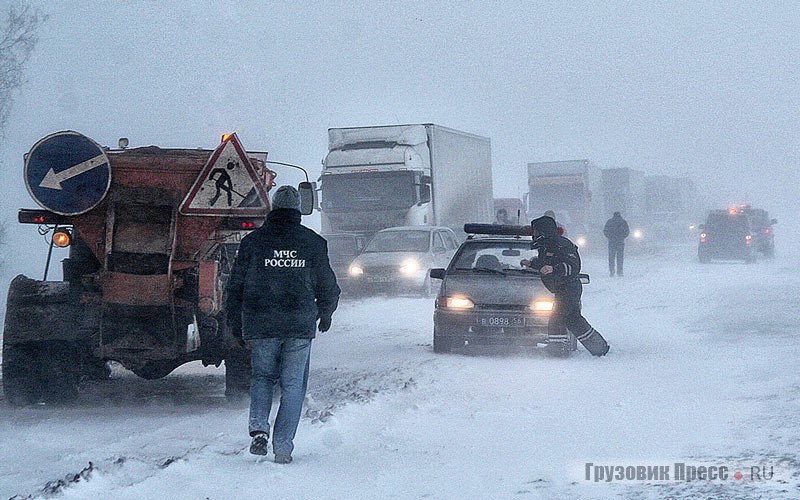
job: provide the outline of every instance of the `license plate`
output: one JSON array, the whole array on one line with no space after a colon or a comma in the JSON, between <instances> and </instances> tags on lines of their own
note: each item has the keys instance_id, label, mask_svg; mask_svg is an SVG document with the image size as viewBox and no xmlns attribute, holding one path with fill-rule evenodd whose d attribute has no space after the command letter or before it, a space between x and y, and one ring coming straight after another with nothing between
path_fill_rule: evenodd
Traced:
<instances>
[{"instance_id":1,"label":"license plate","mask_svg":"<svg viewBox=\"0 0 800 500\"><path fill-rule=\"evenodd\" d=\"M386 283L394 281L394 278L390 276L367 276L366 281L373 283Z\"/></svg>"},{"instance_id":2,"label":"license plate","mask_svg":"<svg viewBox=\"0 0 800 500\"><path fill-rule=\"evenodd\" d=\"M478 326L485 327L525 327L525 317L493 316L477 317L477 322Z\"/></svg>"}]
</instances>

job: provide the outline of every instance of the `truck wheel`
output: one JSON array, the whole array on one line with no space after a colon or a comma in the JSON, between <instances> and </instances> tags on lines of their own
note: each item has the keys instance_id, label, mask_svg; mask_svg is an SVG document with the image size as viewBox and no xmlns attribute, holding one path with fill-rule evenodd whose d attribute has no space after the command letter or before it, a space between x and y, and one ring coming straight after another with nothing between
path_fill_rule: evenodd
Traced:
<instances>
[{"instance_id":1,"label":"truck wheel","mask_svg":"<svg viewBox=\"0 0 800 500\"><path fill-rule=\"evenodd\" d=\"M77 357L75 347L68 341L51 341L49 342L33 342L11 345L4 345L3 360L3 386L6 399L14 406L22 406L42 402L52 404L63 404L72 402L78 398L78 388Z\"/></svg>"},{"instance_id":2,"label":"truck wheel","mask_svg":"<svg viewBox=\"0 0 800 500\"><path fill-rule=\"evenodd\" d=\"M35 347L30 344L3 345L3 388L5 399L13 406L25 406L39 402L41 398L41 388L38 373L38 362Z\"/></svg>"},{"instance_id":3,"label":"truck wheel","mask_svg":"<svg viewBox=\"0 0 800 500\"><path fill-rule=\"evenodd\" d=\"M225 395L227 399L234 400L241 399L249 395L251 371L250 350L239 347L229 349L225 359Z\"/></svg>"},{"instance_id":4,"label":"truck wheel","mask_svg":"<svg viewBox=\"0 0 800 500\"><path fill-rule=\"evenodd\" d=\"M45 403L62 404L74 402L78 396L78 378L79 360L74 343L65 341L52 341L46 343L39 351L39 361L40 379L42 383L42 397Z\"/></svg>"}]
</instances>

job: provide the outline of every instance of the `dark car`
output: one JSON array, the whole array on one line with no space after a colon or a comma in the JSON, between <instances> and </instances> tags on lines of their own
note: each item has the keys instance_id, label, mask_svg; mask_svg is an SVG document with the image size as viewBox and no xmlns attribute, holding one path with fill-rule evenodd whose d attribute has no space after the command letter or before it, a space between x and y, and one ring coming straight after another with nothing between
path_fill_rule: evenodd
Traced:
<instances>
[{"instance_id":1,"label":"dark car","mask_svg":"<svg viewBox=\"0 0 800 500\"><path fill-rule=\"evenodd\" d=\"M738 210L744 213L750 218L753 241L753 245L756 251L765 257L770 258L774 257L775 246L774 245L774 234L772 226L777 223L777 219L770 218L768 212L763 209L753 208L748 205L740 206Z\"/></svg>"},{"instance_id":2,"label":"dark car","mask_svg":"<svg viewBox=\"0 0 800 500\"><path fill-rule=\"evenodd\" d=\"M349 266L364 248L366 239L364 235L341 233L343 234L329 234L324 236L328 244L328 251L330 263L339 284L343 291L349 291Z\"/></svg>"},{"instance_id":3,"label":"dark car","mask_svg":"<svg viewBox=\"0 0 800 500\"><path fill-rule=\"evenodd\" d=\"M748 263L756 261L756 250L751 223L748 215L737 209L713 210L709 212L705 224L699 226L701 230L698 249L698 258L701 263L707 263L713 259L736 260L743 260Z\"/></svg>"},{"instance_id":4,"label":"dark car","mask_svg":"<svg viewBox=\"0 0 800 500\"><path fill-rule=\"evenodd\" d=\"M553 296L541 282L537 266L523 267L520 263L522 259L536 262L537 251L531 249L531 238L527 236L470 236L459 248L447 268L431 270L431 277L443 280L435 305L433 343L434 352L439 353L484 346L508 346L522 348L543 347L553 354L568 355L577 348L576 338L565 330L560 335L548 335L547 325L554 306Z\"/></svg>"}]
</instances>

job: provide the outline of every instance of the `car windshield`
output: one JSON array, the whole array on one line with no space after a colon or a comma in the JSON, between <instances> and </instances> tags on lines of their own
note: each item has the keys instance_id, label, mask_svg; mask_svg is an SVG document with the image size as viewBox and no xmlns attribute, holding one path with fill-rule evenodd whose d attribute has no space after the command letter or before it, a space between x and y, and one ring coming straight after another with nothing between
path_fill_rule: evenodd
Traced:
<instances>
[{"instance_id":1,"label":"car windshield","mask_svg":"<svg viewBox=\"0 0 800 500\"><path fill-rule=\"evenodd\" d=\"M364 250L365 253L378 252L427 252L430 244L430 231L410 230L408 231L388 231L376 233Z\"/></svg>"},{"instance_id":2,"label":"car windshield","mask_svg":"<svg viewBox=\"0 0 800 500\"><path fill-rule=\"evenodd\" d=\"M462 245L453 262L452 269L459 270L494 270L498 271L517 270L528 270L519 263L524 259L531 261L537 258L537 251L531 248L531 241L521 240L510 240L506 242L495 242L469 241Z\"/></svg>"}]
</instances>

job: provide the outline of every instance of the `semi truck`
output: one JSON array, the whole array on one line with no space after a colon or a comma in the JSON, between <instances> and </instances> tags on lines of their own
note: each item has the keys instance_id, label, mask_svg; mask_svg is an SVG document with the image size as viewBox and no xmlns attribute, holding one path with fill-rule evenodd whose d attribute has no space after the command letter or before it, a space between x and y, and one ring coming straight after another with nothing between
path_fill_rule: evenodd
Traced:
<instances>
[{"instance_id":1,"label":"semi truck","mask_svg":"<svg viewBox=\"0 0 800 500\"><path fill-rule=\"evenodd\" d=\"M332 128L328 130L329 145L320 178L321 226L322 234L355 233L368 237L385 228L404 226L447 226L463 237L463 225L470 222L491 222L493 215L491 144L488 138L429 123L345 128Z\"/></svg>"},{"instance_id":2,"label":"semi truck","mask_svg":"<svg viewBox=\"0 0 800 500\"><path fill-rule=\"evenodd\" d=\"M249 383L249 351L237 343L226 325L223 291L242 235L260 226L270 209L268 194L276 173L267 168L266 152L246 152L235 135L226 135L216 148L165 149L154 146L127 148L128 139L120 139L118 150L102 146L74 131L61 131L41 139L25 156L25 180L29 193L41 208L19 210L18 222L36 225L51 245L69 248L69 257L63 260L63 280L47 280L50 253L43 280L19 275L12 280L8 293L3 337L2 382L6 400L13 405L68 402L78 398L78 383L85 378L102 378L110 375L109 361L116 361L145 379L162 378L183 363L199 360L206 364L226 364L226 396L236 397L246 394ZM299 185L304 213L310 214L315 202L313 182Z\"/></svg>"},{"instance_id":3,"label":"semi truck","mask_svg":"<svg viewBox=\"0 0 800 500\"><path fill-rule=\"evenodd\" d=\"M528 163L528 192L525 199L529 220L542 216L547 211L553 211L558 225L564 229L564 234L585 251L599 248L599 242L602 237L602 225L604 224L601 174L599 169L587 159Z\"/></svg>"}]
</instances>

